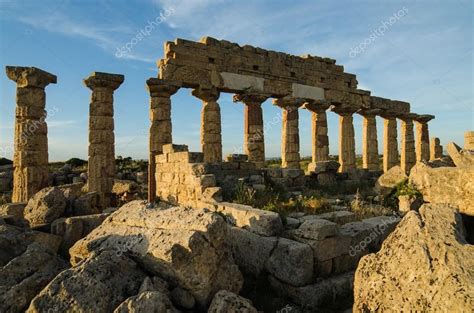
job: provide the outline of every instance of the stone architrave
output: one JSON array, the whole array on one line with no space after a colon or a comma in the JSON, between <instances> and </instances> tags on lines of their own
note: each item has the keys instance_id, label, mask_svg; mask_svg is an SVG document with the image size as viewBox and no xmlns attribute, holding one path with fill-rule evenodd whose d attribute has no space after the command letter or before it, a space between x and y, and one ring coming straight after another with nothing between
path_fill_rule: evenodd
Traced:
<instances>
[{"instance_id":1,"label":"stone architrave","mask_svg":"<svg viewBox=\"0 0 474 313\"><path fill-rule=\"evenodd\" d=\"M220 93L216 88L201 88L203 87L192 90L192 95L202 100L203 104L201 112L201 146L204 157L204 162L209 163L215 163L222 162L222 146L221 123L221 118L220 107L217 101L219 97Z\"/></svg>"},{"instance_id":2,"label":"stone architrave","mask_svg":"<svg viewBox=\"0 0 474 313\"><path fill-rule=\"evenodd\" d=\"M45 87L51 83L56 84L57 80L56 76L35 67L25 67L7 66L6 71L7 77L17 83L16 98L15 133L14 140L15 144L13 165L14 167L13 179L14 183L12 198L12 202L26 202L36 193L48 185L48 149L47 126L46 119L47 113L45 109L46 100Z\"/></svg>"},{"instance_id":3,"label":"stone architrave","mask_svg":"<svg viewBox=\"0 0 474 313\"><path fill-rule=\"evenodd\" d=\"M430 149L430 160L434 160L442 157L443 155L443 147L444 146L440 145L440 139L436 137L432 137L434 138L431 138Z\"/></svg>"},{"instance_id":4,"label":"stone architrave","mask_svg":"<svg viewBox=\"0 0 474 313\"><path fill-rule=\"evenodd\" d=\"M282 168L287 168L300 169L300 155L299 132L299 107L303 104L302 100L289 97L274 99L273 104L281 108L282 110L282 139L281 146Z\"/></svg>"},{"instance_id":5,"label":"stone architrave","mask_svg":"<svg viewBox=\"0 0 474 313\"><path fill-rule=\"evenodd\" d=\"M255 163L258 168L263 167L265 162L265 151L264 130L262 104L269 97L267 96L255 94L240 94L238 95L234 95L233 100L235 102L242 102L245 104L244 119L244 153L248 155L248 160Z\"/></svg>"},{"instance_id":6,"label":"stone architrave","mask_svg":"<svg viewBox=\"0 0 474 313\"><path fill-rule=\"evenodd\" d=\"M147 88L150 94L150 121L151 123L149 131L149 157L148 180L148 201L151 202L155 201L156 197L156 182L155 177L156 163L155 159L156 155L161 154L163 145L172 143L172 132L171 109L171 96L176 93L181 86L175 82L166 81L156 78L151 78L147 80Z\"/></svg>"},{"instance_id":7,"label":"stone architrave","mask_svg":"<svg viewBox=\"0 0 474 313\"><path fill-rule=\"evenodd\" d=\"M378 148L378 144L376 122L376 115L380 113L381 110L374 109L370 110L362 110L358 112L363 118L362 146L362 152L363 168L372 171L376 171L380 170Z\"/></svg>"},{"instance_id":8,"label":"stone architrave","mask_svg":"<svg viewBox=\"0 0 474 313\"><path fill-rule=\"evenodd\" d=\"M124 75L95 72L84 80L84 84L92 91L89 115L89 143L88 182L88 186L89 192L98 192L99 196L99 205L103 210L111 204L112 190L115 174L115 148L114 125L113 93L124 81Z\"/></svg>"},{"instance_id":9,"label":"stone architrave","mask_svg":"<svg viewBox=\"0 0 474 313\"><path fill-rule=\"evenodd\" d=\"M418 115L414 113L409 113L397 116L401 121L401 143L400 164L403 171L407 174L409 173L412 167L416 164L415 141L414 130L414 126L413 121Z\"/></svg>"},{"instance_id":10,"label":"stone architrave","mask_svg":"<svg viewBox=\"0 0 474 313\"><path fill-rule=\"evenodd\" d=\"M383 141L383 171L386 172L391 168L399 164L398 155L397 129L396 114L391 112L383 111L380 115L384 118Z\"/></svg>"},{"instance_id":11,"label":"stone architrave","mask_svg":"<svg viewBox=\"0 0 474 313\"><path fill-rule=\"evenodd\" d=\"M416 144L416 158L417 162L425 161L429 161L430 157L430 144L428 124L429 121L435 118L433 115L419 115L416 119L416 139L417 137Z\"/></svg>"},{"instance_id":12,"label":"stone architrave","mask_svg":"<svg viewBox=\"0 0 474 313\"><path fill-rule=\"evenodd\" d=\"M326 110L329 108L330 104L320 101L309 101L304 104L304 108L310 111L312 116L312 162L315 163L329 160L329 145L328 130L327 117Z\"/></svg>"}]
</instances>

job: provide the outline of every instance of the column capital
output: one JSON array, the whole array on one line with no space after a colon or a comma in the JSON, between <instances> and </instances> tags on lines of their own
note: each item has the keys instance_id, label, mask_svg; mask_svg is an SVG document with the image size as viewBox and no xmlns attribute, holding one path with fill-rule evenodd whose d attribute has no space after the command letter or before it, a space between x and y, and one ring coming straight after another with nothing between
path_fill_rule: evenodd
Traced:
<instances>
[{"instance_id":1,"label":"column capital","mask_svg":"<svg viewBox=\"0 0 474 313\"><path fill-rule=\"evenodd\" d=\"M209 102L215 101L219 100L220 92L217 88L213 87L202 87L202 86L192 90L192 95L202 100L202 101Z\"/></svg>"},{"instance_id":2,"label":"column capital","mask_svg":"<svg viewBox=\"0 0 474 313\"><path fill-rule=\"evenodd\" d=\"M303 104L303 108L308 110L309 111L313 112L318 113L325 111L331 106L331 103L329 101L321 100L305 100L307 101Z\"/></svg>"},{"instance_id":3,"label":"column capital","mask_svg":"<svg viewBox=\"0 0 474 313\"><path fill-rule=\"evenodd\" d=\"M248 93L250 94L237 94L233 95L233 102L242 102L247 105L260 105L270 97L269 95L259 94L252 94Z\"/></svg>"},{"instance_id":4,"label":"column capital","mask_svg":"<svg viewBox=\"0 0 474 313\"><path fill-rule=\"evenodd\" d=\"M158 96L169 97L177 92L182 86L180 82L165 80L157 78L149 78L146 82L146 87L149 92L151 96Z\"/></svg>"},{"instance_id":5,"label":"column capital","mask_svg":"<svg viewBox=\"0 0 474 313\"><path fill-rule=\"evenodd\" d=\"M416 121L420 123L425 124L429 122L430 121L436 117L433 115L423 114L425 115L419 115L415 118L415 122Z\"/></svg>"},{"instance_id":6,"label":"column capital","mask_svg":"<svg viewBox=\"0 0 474 313\"><path fill-rule=\"evenodd\" d=\"M379 114L382 118L387 119L393 119L397 118L398 115L400 115L400 113L388 110L381 110L381 112Z\"/></svg>"},{"instance_id":7,"label":"column capital","mask_svg":"<svg viewBox=\"0 0 474 313\"><path fill-rule=\"evenodd\" d=\"M57 82L57 76L42 70L35 67L6 66L6 73L8 78L16 82L18 87L33 87L44 88L51 83L56 84Z\"/></svg>"},{"instance_id":8,"label":"column capital","mask_svg":"<svg viewBox=\"0 0 474 313\"><path fill-rule=\"evenodd\" d=\"M272 104L273 102L273 105L277 106L283 109L291 109L298 108L304 104L306 100L299 98L295 98L287 96L285 97L273 99Z\"/></svg>"},{"instance_id":9,"label":"column capital","mask_svg":"<svg viewBox=\"0 0 474 313\"><path fill-rule=\"evenodd\" d=\"M412 121L418 118L419 115L415 113L402 113L397 115L397 118L404 121Z\"/></svg>"},{"instance_id":10,"label":"column capital","mask_svg":"<svg viewBox=\"0 0 474 313\"><path fill-rule=\"evenodd\" d=\"M330 108L330 110L342 116L348 116L353 114L357 112L360 108L360 107L348 105L344 105L338 104L340 105L332 105Z\"/></svg>"},{"instance_id":11,"label":"column capital","mask_svg":"<svg viewBox=\"0 0 474 313\"><path fill-rule=\"evenodd\" d=\"M124 81L124 75L99 72L94 72L88 76L84 81L85 85L92 90L102 87L105 88L110 89L113 91L117 89Z\"/></svg>"}]
</instances>

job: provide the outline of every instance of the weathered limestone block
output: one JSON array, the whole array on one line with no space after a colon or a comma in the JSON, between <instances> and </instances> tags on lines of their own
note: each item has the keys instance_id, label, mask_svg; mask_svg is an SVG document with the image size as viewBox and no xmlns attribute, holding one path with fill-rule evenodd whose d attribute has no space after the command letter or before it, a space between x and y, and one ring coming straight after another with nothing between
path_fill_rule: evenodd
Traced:
<instances>
[{"instance_id":1,"label":"weathered limestone block","mask_svg":"<svg viewBox=\"0 0 474 313\"><path fill-rule=\"evenodd\" d=\"M207 305L218 290L222 289L239 292L242 285L242 275L233 261L231 251L226 242L227 226L223 218L219 215L203 209L196 209L176 207L168 209L147 209L145 201L134 201L125 205L115 212L83 239L79 241L69 250L72 264L76 264L81 260L90 257L95 251L108 249L120 254L127 252L133 253L148 272L173 280L180 286L188 290L195 298L198 305L203 306Z\"/></svg>"},{"instance_id":2,"label":"weathered limestone block","mask_svg":"<svg viewBox=\"0 0 474 313\"><path fill-rule=\"evenodd\" d=\"M309 284L313 278L313 269L314 267L311 248L309 245L295 241L283 238L279 238L277 244L266 263L266 269L276 278L284 282L294 286L303 286Z\"/></svg>"},{"instance_id":3,"label":"weathered limestone block","mask_svg":"<svg viewBox=\"0 0 474 313\"><path fill-rule=\"evenodd\" d=\"M161 292L157 291L147 291L141 292L138 295L128 298L117 307L113 312L116 313L138 313L142 312L167 313L177 313L179 312L173 305L167 295Z\"/></svg>"},{"instance_id":4,"label":"weathered limestone block","mask_svg":"<svg viewBox=\"0 0 474 313\"><path fill-rule=\"evenodd\" d=\"M58 273L67 268L67 263L53 252L46 249L41 245L37 243L31 243L24 253L10 261L7 265L0 267L0 312L23 312L28 306L30 302Z\"/></svg>"},{"instance_id":5,"label":"weathered limestone block","mask_svg":"<svg viewBox=\"0 0 474 313\"><path fill-rule=\"evenodd\" d=\"M393 117L384 119L384 140L383 169L385 173L390 169L398 164L398 154L397 131L397 120Z\"/></svg>"},{"instance_id":6,"label":"weathered limestone block","mask_svg":"<svg viewBox=\"0 0 474 313\"><path fill-rule=\"evenodd\" d=\"M10 203L0 206L0 216L5 215L9 215L13 216L17 218L23 218L24 216L24 210L27 204L28 203Z\"/></svg>"},{"instance_id":7,"label":"weathered limestone block","mask_svg":"<svg viewBox=\"0 0 474 313\"><path fill-rule=\"evenodd\" d=\"M45 109L46 97L44 89L48 85L57 83L57 77L49 73L34 67L20 67L6 66L7 77L17 83L17 102L16 109L15 130L14 173L14 184L13 189L12 202L26 202L37 192L48 185L48 152L47 129L46 119L47 113Z\"/></svg>"},{"instance_id":8,"label":"weathered limestone block","mask_svg":"<svg viewBox=\"0 0 474 313\"><path fill-rule=\"evenodd\" d=\"M89 114L89 147L88 178L88 188L89 192L98 192L100 199L100 206L103 210L110 205L112 194L111 194L115 172L115 149L113 107L113 92L124 82L124 76L122 75L94 72L89 77L84 80L84 84L92 90Z\"/></svg>"},{"instance_id":9,"label":"weathered limestone block","mask_svg":"<svg viewBox=\"0 0 474 313\"><path fill-rule=\"evenodd\" d=\"M416 162L415 141L414 133L413 128L413 119L409 117L401 117L401 150L400 161L401 167L404 172L408 174L413 166L414 166Z\"/></svg>"},{"instance_id":10,"label":"weathered limestone block","mask_svg":"<svg viewBox=\"0 0 474 313\"><path fill-rule=\"evenodd\" d=\"M59 188L53 187L43 189L37 193L29 200L27 205L24 210L24 217L29 223L31 227L33 227L45 224L49 224L63 215L66 209L67 202L63 192Z\"/></svg>"},{"instance_id":11,"label":"weathered limestone block","mask_svg":"<svg viewBox=\"0 0 474 313\"><path fill-rule=\"evenodd\" d=\"M450 142L447 147L447 151L449 155L453 161L456 167L463 168L470 167L474 167L474 153L469 150L463 150L453 142Z\"/></svg>"},{"instance_id":12,"label":"weathered limestone block","mask_svg":"<svg viewBox=\"0 0 474 313\"><path fill-rule=\"evenodd\" d=\"M28 244L37 243L41 245L43 250L47 250L55 253L58 251L61 241L61 237L38 231L25 230L25 229L10 225L4 225L0 224L0 266L4 266L13 259L26 251Z\"/></svg>"},{"instance_id":13,"label":"weathered limestone block","mask_svg":"<svg viewBox=\"0 0 474 313\"><path fill-rule=\"evenodd\" d=\"M58 236L62 237L61 245L59 250L62 255L67 256L69 255L69 249L79 240L83 238L87 235L94 229L100 225L111 213L100 213L102 214L97 214L82 216L77 216L65 218L61 218L54 221L51 226L51 233Z\"/></svg>"},{"instance_id":14,"label":"weathered limestone block","mask_svg":"<svg viewBox=\"0 0 474 313\"><path fill-rule=\"evenodd\" d=\"M472 284L474 277L474 247L466 242L466 236L460 215L456 211L456 207L446 204L425 204L420 208L420 212L411 211L407 213L394 232L384 241L381 251L375 254L366 255L361 259L355 275L354 286L354 311L429 311L435 309L440 311L453 312L462 311L472 307L473 296L474 292Z\"/></svg>"},{"instance_id":15,"label":"weathered limestone block","mask_svg":"<svg viewBox=\"0 0 474 313\"><path fill-rule=\"evenodd\" d=\"M378 178L375 185L375 191L381 195L386 196L395 188L397 184L409 178L408 177L399 165L393 167Z\"/></svg>"},{"instance_id":16,"label":"weathered limestone block","mask_svg":"<svg viewBox=\"0 0 474 313\"><path fill-rule=\"evenodd\" d=\"M192 90L192 94L196 97L202 100L203 104L201 112L201 146L204 157L204 162L209 163L215 163L222 162L222 148L221 125L221 118L220 107L217 101L220 94L215 88L208 89L200 88Z\"/></svg>"},{"instance_id":17,"label":"weathered limestone block","mask_svg":"<svg viewBox=\"0 0 474 313\"><path fill-rule=\"evenodd\" d=\"M232 246L233 255L236 263L243 273L258 276L264 268L265 264L278 241L278 237L264 237L239 227L231 227L229 231L229 241Z\"/></svg>"},{"instance_id":18,"label":"weathered limestone block","mask_svg":"<svg viewBox=\"0 0 474 313\"><path fill-rule=\"evenodd\" d=\"M446 167L432 168L425 164L419 163L411 170L409 182L415 185L418 190L422 193L425 202L434 203L449 203L458 206L461 213L474 216L474 167L459 168L457 167Z\"/></svg>"},{"instance_id":19,"label":"weathered limestone block","mask_svg":"<svg viewBox=\"0 0 474 313\"><path fill-rule=\"evenodd\" d=\"M439 138L435 137L433 137L432 139L431 137L430 152L430 160L434 160L442 157L443 155L443 147L444 146L440 145L440 141Z\"/></svg>"},{"instance_id":20,"label":"weathered limestone block","mask_svg":"<svg viewBox=\"0 0 474 313\"><path fill-rule=\"evenodd\" d=\"M253 307L253 305L251 301L226 290L220 290L215 296L209 308L208 313L222 313L226 312L239 313L255 313L259 312Z\"/></svg>"},{"instance_id":21,"label":"weathered limestone block","mask_svg":"<svg viewBox=\"0 0 474 313\"><path fill-rule=\"evenodd\" d=\"M354 133L353 121L353 117L352 113L337 113L340 115L339 120L339 164L340 162L339 172L346 172L356 168L355 144Z\"/></svg>"},{"instance_id":22,"label":"weathered limestone block","mask_svg":"<svg viewBox=\"0 0 474 313\"><path fill-rule=\"evenodd\" d=\"M273 104L281 108L282 108L282 139L281 146L282 164L282 168L290 168L299 169L300 167L299 160L300 162L300 150L299 127L299 114L298 107L302 104L298 99L288 98L280 98L278 99L274 99Z\"/></svg>"},{"instance_id":23,"label":"weathered limestone block","mask_svg":"<svg viewBox=\"0 0 474 313\"><path fill-rule=\"evenodd\" d=\"M416 119L416 139L417 137L416 144L416 158L417 162L425 161L429 161L430 157L430 141L428 126L428 122L435 117L432 115L419 115Z\"/></svg>"},{"instance_id":24,"label":"weathered limestone block","mask_svg":"<svg viewBox=\"0 0 474 313\"><path fill-rule=\"evenodd\" d=\"M321 219L336 223L342 225L347 223L352 222L357 218L355 214L351 212L343 210L339 211L325 213L314 215L308 215L301 218L303 220L317 219Z\"/></svg>"},{"instance_id":25,"label":"weathered limestone block","mask_svg":"<svg viewBox=\"0 0 474 313\"><path fill-rule=\"evenodd\" d=\"M234 102L241 101L245 104L244 117L244 153L248 155L248 160L256 163L257 167L263 167L265 160L265 151L264 130L262 104L268 97L259 95L245 94L240 95L234 95L233 99Z\"/></svg>"},{"instance_id":26,"label":"weathered limestone block","mask_svg":"<svg viewBox=\"0 0 474 313\"><path fill-rule=\"evenodd\" d=\"M465 140L464 141L464 149L469 150L474 150L474 131L466 131L464 135Z\"/></svg>"},{"instance_id":27,"label":"weathered limestone block","mask_svg":"<svg viewBox=\"0 0 474 313\"><path fill-rule=\"evenodd\" d=\"M362 156L363 158L363 168L373 171L378 171L380 168L379 164L378 143L377 136L376 119L375 115L367 114L363 114L363 144L362 148L363 152Z\"/></svg>"},{"instance_id":28,"label":"weathered limestone block","mask_svg":"<svg viewBox=\"0 0 474 313\"><path fill-rule=\"evenodd\" d=\"M301 287L297 287L286 284L270 276L269 278L270 286L284 296L288 297L293 302L299 306L307 312L332 311L343 311L352 304L353 272L349 272L344 274L325 279L317 283Z\"/></svg>"},{"instance_id":29,"label":"weathered limestone block","mask_svg":"<svg viewBox=\"0 0 474 313\"><path fill-rule=\"evenodd\" d=\"M235 226L245 228L252 232L265 236L274 236L279 234L283 229L283 225L281 219L278 214L273 212L257 209L250 206L232 203L222 202L216 205L216 211L225 215L228 221Z\"/></svg>"},{"instance_id":30,"label":"weathered limestone block","mask_svg":"<svg viewBox=\"0 0 474 313\"><path fill-rule=\"evenodd\" d=\"M47 312L53 308L57 308L57 311L66 312L66 311L83 312L111 312L126 299L137 294L141 284L146 275L133 260L122 254L118 254L114 251L101 251L76 266L61 273L53 279L49 285L44 289L32 300L27 312Z\"/></svg>"}]
</instances>

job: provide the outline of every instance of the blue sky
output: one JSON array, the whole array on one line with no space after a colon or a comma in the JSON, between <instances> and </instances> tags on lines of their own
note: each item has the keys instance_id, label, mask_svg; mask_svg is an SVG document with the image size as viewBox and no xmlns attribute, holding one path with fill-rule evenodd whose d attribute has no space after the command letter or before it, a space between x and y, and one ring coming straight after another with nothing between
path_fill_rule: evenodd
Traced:
<instances>
[{"instance_id":1,"label":"blue sky","mask_svg":"<svg viewBox=\"0 0 474 313\"><path fill-rule=\"evenodd\" d=\"M87 131L90 90L83 85L82 80L94 71L125 74L125 82L115 93L116 154L141 158L147 157L149 95L145 88L145 79L158 76L156 61L163 56L163 42L181 38L193 40L208 36L298 55L309 54L334 58L349 72L357 75L360 89L371 90L373 95L411 102L412 112L434 114L437 118L430 123L430 135L439 137L445 146L450 140L463 144L463 132L474 128L473 75L473 4L471 0L395 1L381 0L349 1L274 1L179 0L133 1L117 0L33 1L0 1L0 62L3 68L7 65L36 66L58 76L58 84L47 86L47 109L55 114L48 117L50 160L63 160L73 157L87 158ZM175 143L189 145L192 151L199 151L200 101L190 95L190 90L182 89L172 99L173 134ZM222 94L220 101L222 113L224 153L238 152L243 143L243 106L232 102L230 94ZM0 78L0 146L11 158L15 100L15 84L2 74ZM281 125L271 122L280 112L268 101L264 105L264 120L267 125L266 142L267 157L279 156ZM159 18L160 14L169 16L158 25L124 57L117 57L116 50L131 41L140 30ZM302 110L300 117L301 155L311 155L310 114ZM351 55L350 51L369 38L371 34L401 10L407 12L388 27L384 34L370 41L362 52ZM337 154L338 122L336 113L328 113L331 154ZM362 119L357 114L354 119L357 152L361 153ZM379 148L382 149L382 120L378 118Z\"/></svg>"}]
</instances>

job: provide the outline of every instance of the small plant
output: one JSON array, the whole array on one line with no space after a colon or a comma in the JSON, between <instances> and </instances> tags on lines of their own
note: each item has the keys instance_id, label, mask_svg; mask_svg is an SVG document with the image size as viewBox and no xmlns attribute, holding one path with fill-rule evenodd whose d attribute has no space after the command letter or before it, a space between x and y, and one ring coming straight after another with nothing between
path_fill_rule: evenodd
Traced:
<instances>
[{"instance_id":1,"label":"small plant","mask_svg":"<svg viewBox=\"0 0 474 313\"><path fill-rule=\"evenodd\" d=\"M398 197L401 196L405 195L422 198L422 195L420 191L412 184L408 182L408 179L406 179L397 184L388 196L384 198L383 203L384 205L389 207L395 210L398 210L399 202Z\"/></svg>"},{"instance_id":2,"label":"small plant","mask_svg":"<svg viewBox=\"0 0 474 313\"><path fill-rule=\"evenodd\" d=\"M273 212L278 213L281 219L283 224L285 225L287 224L287 220L288 212L281 206L275 203L269 203L262 207L263 211L264 210Z\"/></svg>"},{"instance_id":3,"label":"small plant","mask_svg":"<svg viewBox=\"0 0 474 313\"><path fill-rule=\"evenodd\" d=\"M243 182L239 182L235 191L234 196L234 200L233 202L240 204L242 204L254 206L255 200L255 196L256 192L253 188L248 188Z\"/></svg>"}]
</instances>

